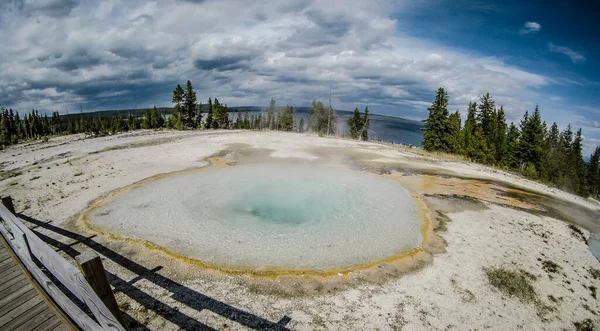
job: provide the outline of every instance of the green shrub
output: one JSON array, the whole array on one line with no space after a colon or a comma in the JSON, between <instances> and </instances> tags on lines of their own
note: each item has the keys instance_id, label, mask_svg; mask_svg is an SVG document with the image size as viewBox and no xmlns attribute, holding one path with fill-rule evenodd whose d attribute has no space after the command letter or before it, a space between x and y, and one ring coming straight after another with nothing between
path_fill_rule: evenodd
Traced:
<instances>
[{"instance_id":1,"label":"green shrub","mask_svg":"<svg viewBox=\"0 0 600 331\"><path fill-rule=\"evenodd\" d=\"M523 171L523 176L524 176L531 179L537 179L538 177L538 173L533 163L527 163Z\"/></svg>"}]
</instances>

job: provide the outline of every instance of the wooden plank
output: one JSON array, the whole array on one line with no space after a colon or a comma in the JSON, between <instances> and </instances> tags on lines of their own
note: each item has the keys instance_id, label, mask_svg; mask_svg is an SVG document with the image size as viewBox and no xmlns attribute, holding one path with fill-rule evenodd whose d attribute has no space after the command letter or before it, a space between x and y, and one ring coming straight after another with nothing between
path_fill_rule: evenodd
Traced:
<instances>
[{"instance_id":1,"label":"wooden plank","mask_svg":"<svg viewBox=\"0 0 600 331\"><path fill-rule=\"evenodd\" d=\"M29 291L22 295L19 299L20 300L14 300L0 307L0 316L3 316L5 314L21 305L26 303L27 301L32 300L43 301L38 295L36 291L32 288L31 291Z\"/></svg>"},{"instance_id":2,"label":"wooden plank","mask_svg":"<svg viewBox=\"0 0 600 331\"><path fill-rule=\"evenodd\" d=\"M94 291L114 316L122 323L121 313L111 288L101 260L98 254L93 251L86 251L75 258L80 267L86 280L91 286Z\"/></svg>"},{"instance_id":3,"label":"wooden plank","mask_svg":"<svg viewBox=\"0 0 600 331\"><path fill-rule=\"evenodd\" d=\"M10 255L6 250L2 250L2 252L0 252L0 261L3 261L9 258L10 256Z\"/></svg>"},{"instance_id":4,"label":"wooden plank","mask_svg":"<svg viewBox=\"0 0 600 331\"><path fill-rule=\"evenodd\" d=\"M18 270L19 268L17 264L13 262L12 264L8 265L5 269L0 271L0 279L2 279L5 277L6 277L12 273L15 269Z\"/></svg>"},{"instance_id":5,"label":"wooden plank","mask_svg":"<svg viewBox=\"0 0 600 331\"><path fill-rule=\"evenodd\" d=\"M2 279L3 280L9 280L17 277L22 276L22 273L20 269L18 267L16 270L12 270L11 272L6 274Z\"/></svg>"},{"instance_id":6,"label":"wooden plank","mask_svg":"<svg viewBox=\"0 0 600 331\"><path fill-rule=\"evenodd\" d=\"M2 279L6 276L10 275L15 270L19 270L19 268L17 264L13 263L14 264L10 265L6 268L4 270L0 271L0 279Z\"/></svg>"},{"instance_id":7,"label":"wooden plank","mask_svg":"<svg viewBox=\"0 0 600 331\"><path fill-rule=\"evenodd\" d=\"M16 286L10 286L6 288L0 292L0 305L5 302L6 298L11 296L16 294L12 294L19 291L22 290L26 291L26 290L31 288L31 287L29 283L25 278L25 281L16 283ZM19 295L18 293L15 295Z\"/></svg>"},{"instance_id":8,"label":"wooden plank","mask_svg":"<svg viewBox=\"0 0 600 331\"><path fill-rule=\"evenodd\" d=\"M40 302L33 306L28 308L29 309L22 311L18 316L13 316L9 322L2 325L2 330L13 330L25 323L40 313L45 309L47 309L47 305L43 302Z\"/></svg>"},{"instance_id":9,"label":"wooden plank","mask_svg":"<svg viewBox=\"0 0 600 331\"><path fill-rule=\"evenodd\" d=\"M28 291L31 290L31 286L22 286L24 287L16 288L10 288L11 292L7 295L4 297L0 299L0 306L1 306L11 301L16 299L21 295L22 295Z\"/></svg>"},{"instance_id":10,"label":"wooden plank","mask_svg":"<svg viewBox=\"0 0 600 331\"><path fill-rule=\"evenodd\" d=\"M85 301L77 282L76 274L80 273L78 269L67 261L55 251L51 249L38 237L34 234L15 217L12 215L7 215L12 227L14 223L15 232L21 231L27 239L27 244L21 242L19 246L28 246L33 254L50 272L54 276L72 293L80 299L80 300ZM0 214L2 217L2 210L3 206L0 204ZM18 255L22 258L24 256ZM16 234L15 239L18 237Z\"/></svg>"},{"instance_id":11,"label":"wooden plank","mask_svg":"<svg viewBox=\"0 0 600 331\"><path fill-rule=\"evenodd\" d=\"M67 326L60 324L62 325L60 325L50 331L70 331L67 327Z\"/></svg>"},{"instance_id":12,"label":"wooden plank","mask_svg":"<svg viewBox=\"0 0 600 331\"><path fill-rule=\"evenodd\" d=\"M29 246L33 254L50 272L53 275L76 296L81 300L84 301L84 296L80 293L81 291L75 275L81 272L77 268L67 261L55 251L50 249L43 241L33 234L31 236L25 232L28 239Z\"/></svg>"},{"instance_id":13,"label":"wooden plank","mask_svg":"<svg viewBox=\"0 0 600 331\"><path fill-rule=\"evenodd\" d=\"M85 329L98 329L98 325L86 315L55 286L32 261L30 255L31 253L65 286L75 295L87 305L103 328L109 330L125 330L96 294L79 271L56 252L48 247L45 243L25 226L1 204L0 206L0 216L6 221L12 232L13 240L8 241L21 260L24 265L41 286L63 310L81 327Z\"/></svg>"},{"instance_id":14,"label":"wooden plank","mask_svg":"<svg viewBox=\"0 0 600 331\"><path fill-rule=\"evenodd\" d=\"M11 248L10 243L6 239L1 230L0 232L0 247L6 247L6 250L10 252L11 255L16 262L22 269L23 273L22 276L29 281L31 285L46 304L52 309L53 309L56 315L67 329L72 330L81 330L73 321L70 317L65 314L57 304L53 301L28 270L21 260L20 260L16 254Z\"/></svg>"},{"instance_id":15,"label":"wooden plank","mask_svg":"<svg viewBox=\"0 0 600 331\"><path fill-rule=\"evenodd\" d=\"M13 322L16 320L23 314L29 311L35 307L40 305L45 306L45 303L42 301L29 300L18 306L18 309L14 309L2 316L0 316L0 329L4 330L9 329L8 324L13 323L13 324L18 322ZM14 325L16 326L21 325L20 324Z\"/></svg>"},{"instance_id":16,"label":"wooden plank","mask_svg":"<svg viewBox=\"0 0 600 331\"><path fill-rule=\"evenodd\" d=\"M78 325L85 330L96 330L100 329L100 326L71 301L64 293L45 276L42 271L38 269L32 261L22 260L22 262L38 283L62 310Z\"/></svg>"},{"instance_id":17,"label":"wooden plank","mask_svg":"<svg viewBox=\"0 0 600 331\"><path fill-rule=\"evenodd\" d=\"M4 257L0 258L0 262L5 263L11 260L10 254L9 256L8 254Z\"/></svg>"},{"instance_id":18,"label":"wooden plank","mask_svg":"<svg viewBox=\"0 0 600 331\"><path fill-rule=\"evenodd\" d=\"M6 289L11 286L21 286L21 284L25 284L29 281L21 274L16 274L15 276L10 279L3 279L2 282L3 282L0 286L0 292Z\"/></svg>"},{"instance_id":19,"label":"wooden plank","mask_svg":"<svg viewBox=\"0 0 600 331\"><path fill-rule=\"evenodd\" d=\"M9 255L7 255L7 258L1 261L0 262L0 271L6 268L11 264L13 264L15 263L11 256Z\"/></svg>"},{"instance_id":20,"label":"wooden plank","mask_svg":"<svg viewBox=\"0 0 600 331\"><path fill-rule=\"evenodd\" d=\"M6 298L15 294L12 294L21 290L26 290L31 288L30 284L29 284L26 279L24 282L20 282L16 283L19 285L15 286L11 286L6 288L0 292L0 305L5 302Z\"/></svg>"},{"instance_id":21,"label":"wooden plank","mask_svg":"<svg viewBox=\"0 0 600 331\"><path fill-rule=\"evenodd\" d=\"M24 282L19 282L14 286L8 287L1 292L0 295L0 306L4 305L8 299L7 298L11 299L11 296L18 295L21 295L29 290L33 289L32 288L28 281L27 282L26 278ZM21 293L19 294L19 291L25 291ZM14 294L16 291L17 293L18 294Z\"/></svg>"},{"instance_id":22,"label":"wooden plank","mask_svg":"<svg viewBox=\"0 0 600 331\"><path fill-rule=\"evenodd\" d=\"M51 319L39 325L33 329L31 330L34 331L48 331L56 329L56 328L63 323L59 320L61 319L55 318L57 319ZM64 329L67 330L67 328Z\"/></svg>"},{"instance_id":23,"label":"wooden plank","mask_svg":"<svg viewBox=\"0 0 600 331\"><path fill-rule=\"evenodd\" d=\"M20 262L29 275L41 288L47 295L51 297L54 302L80 327L85 330L96 330L101 329L99 325L82 311L69 299L62 292L59 288L50 281L31 259L28 252L23 251L27 249L23 246L23 242L19 242L18 240L7 240L3 233L3 238L6 243L13 248L14 252L20 256ZM6 215L2 215L2 205L0 205L0 216L3 217ZM3 232L1 226L0 228L0 233ZM15 231L19 231L17 227Z\"/></svg>"},{"instance_id":24,"label":"wooden plank","mask_svg":"<svg viewBox=\"0 0 600 331\"><path fill-rule=\"evenodd\" d=\"M58 320L53 311L46 305L45 309L40 312L15 329L15 331L29 331L44 323L51 323L55 320Z\"/></svg>"}]
</instances>

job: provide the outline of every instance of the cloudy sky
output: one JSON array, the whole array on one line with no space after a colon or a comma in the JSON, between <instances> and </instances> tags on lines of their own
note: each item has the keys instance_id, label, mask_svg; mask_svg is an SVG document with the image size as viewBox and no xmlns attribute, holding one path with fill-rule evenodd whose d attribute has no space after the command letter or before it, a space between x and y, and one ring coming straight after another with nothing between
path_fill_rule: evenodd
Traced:
<instances>
[{"instance_id":1,"label":"cloudy sky","mask_svg":"<svg viewBox=\"0 0 600 331\"><path fill-rule=\"evenodd\" d=\"M544 120L564 126L570 122L577 128L582 127L586 138L586 153L600 142L600 107L596 101L600 92L600 45L598 15L600 7L597 1L487 1L447 0L393 1L356 0L350 1L272 0L264 1L228 0L165 1L3 0L0 5L0 106L25 111L34 108L43 111L85 111L170 105L171 92L175 84L191 80L201 100L216 96L230 106L265 105L272 96L280 103L306 107L313 99L327 100L331 81L334 109L351 109L368 105L373 112L413 119L425 119L436 88L442 86L450 92L450 109L464 111L469 101L488 91L507 110L509 120L517 120L539 102Z\"/></svg>"}]
</instances>

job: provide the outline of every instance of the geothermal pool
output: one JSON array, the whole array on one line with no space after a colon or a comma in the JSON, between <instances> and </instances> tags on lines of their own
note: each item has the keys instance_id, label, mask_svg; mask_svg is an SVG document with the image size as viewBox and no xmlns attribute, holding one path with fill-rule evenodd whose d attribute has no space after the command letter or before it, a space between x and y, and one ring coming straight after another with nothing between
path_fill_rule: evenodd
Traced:
<instances>
[{"instance_id":1,"label":"geothermal pool","mask_svg":"<svg viewBox=\"0 0 600 331\"><path fill-rule=\"evenodd\" d=\"M393 256L419 246L423 238L421 232L422 220L421 211L415 200L395 181L378 176L342 169L322 166L280 165L245 165L188 172L150 181L116 196L90 212L89 221L95 226L124 237L144 239L177 253L217 267L234 270L255 271L285 270L294 271L320 271L350 268Z\"/></svg>"}]
</instances>

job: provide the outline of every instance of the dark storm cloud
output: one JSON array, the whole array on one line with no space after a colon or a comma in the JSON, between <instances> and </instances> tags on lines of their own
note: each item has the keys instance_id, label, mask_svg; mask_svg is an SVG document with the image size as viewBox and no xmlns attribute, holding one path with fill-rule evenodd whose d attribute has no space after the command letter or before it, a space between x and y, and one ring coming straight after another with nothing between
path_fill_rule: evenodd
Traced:
<instances>
[{"instance_id":1,"label":"dark storm cloud","mask_svg":"<svg viewBox=\"0 0 600 331\"><path fill-rule=\"evenodd\" d=\"M259 13L261 12L255 14L255 19L259 21L266 21L268 17L263 13Z\"/></svg>"},{"instance_id":2,"label":"dark storm cloud","mask_svg":"<svg viewBox=\"0 0 600 331\"><path fill-rule=\"evenodd\" d=\"M276 11L281 14L293 13L297 13L302 12L302 11L310 6L312 2L311 0L298 0L294 1L279 1L276 6Z\"/></svg>"},{"instance_id":3,"label":"dark storm cloud","mask_svg":"<svg viewBox=\"0 0 600 331\"><path fill-rule=\"evenodd\" d=\"M0 10L5 11L11 11L14 15L19 13L25 16L36 15L40 15L54 17L60 17L69 15L73 9L79 5L80 1L76 0L3 0L0 6Z\"/></svg>"},{"instance_id":4,"label":"dark storm cloud","mask_svg":"<svg viewBox=\"0 0 600 331\"><path fill-rule=\"evenodd\" d=\"M206 1L204 0L177 0L177 1L190 3L195 4L201 4Z\"/></svg>"},{"instance_id":5,"label":"dark storm cloud","mask_svg":"<svg viewBox=\"0 0 600 331\"><path fill-rule=\"evenodd\" d=\"M29 1L26 1L26 9L28 9L35 13L39 13L45 15L55 17L65 16L70 14L73 9L78 6L80 1L76 0L33 0Z\"/></svg>"},{"instance_id":6,"label":"dark storm cloud","mask_svg":"<svg viewBox=\"0 0 600 331\"><path fill-rule=\"evenodd\" d=\"M194 60L194 65L197 69L204 70L209 70L226 71L247 68L247 62L250 58L247 56L223 56L210 59L205 59L201 58Z\"/></svg>"},{"instance_id":7,"label":"dark storm cloud","mask_svg":"<svg viewBox=\"0 0 600 331\"><path fill-rule=\"evenodd\" d=\"M292 84L309 84L314 83L319 81L312 79L295 76L281 76L274 79L273 80L274 82Z\"/></svg>"},{"instance_id":8,"label":"dark storm cloud","mask_svg":"<svg viewBox=\"0 0 600 331\"><path fill-rule=\"evenodd\" d=\"M95 66L101 64L101 57L95 55L89 54L87 50L83 49L79 49L70 54L64 54L57 57L55 55L54 60L48 60L45 64L49 67L53 67L63 71L69 71L76 70L81 68L85 68L87 69Z\"/></svg>"},{"instance_id":9,"label":"dark storm cloud","mask_svg":"<svg viewBox=\"0 0 600 331\"><path fill-rule=\"evenodd\" d=\"M338 37L342 36L349 32L352 26L345 15L339 14L335 14L327 13L321 10L311 9L305 12L305 15L318 27L322 34Z\"/></svg>"}]
</instances>

